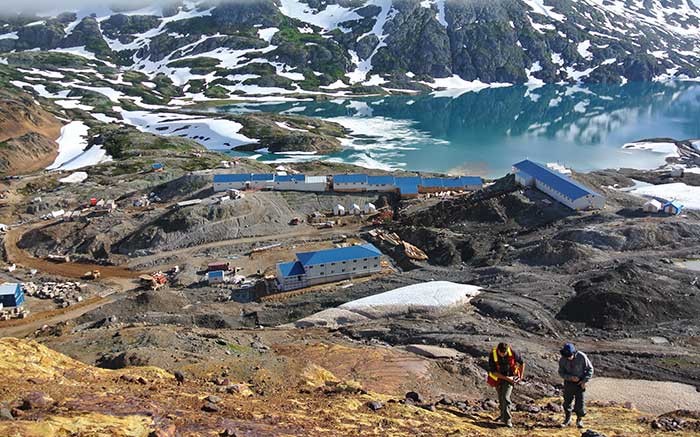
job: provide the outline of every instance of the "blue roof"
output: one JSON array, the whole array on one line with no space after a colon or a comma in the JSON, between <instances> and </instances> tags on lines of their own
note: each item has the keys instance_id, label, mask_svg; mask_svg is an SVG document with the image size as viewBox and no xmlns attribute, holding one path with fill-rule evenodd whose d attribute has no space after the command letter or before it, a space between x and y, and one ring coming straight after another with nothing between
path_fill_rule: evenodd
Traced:
<instances>
[{"instance_id":1,"label":"blue roof","mask_svg":"<svg viewBox=\"0 0 700 437\"><path fill-rule=\"evenodd\" d=\"M289 182L296 181L301 182L305 181L305 175L303 174L297 174L293 175L276 175L275 178L275 182Z\"/></svg>"},{"instance_id":2,"label":"blue roof","mask_svg":"<svg viewBox=\"0 0 700 437\"><path fill-rule=\"evenodd\" d=\"M407 176L409 177L403 176L405 177L397 177L395 178L395 182L397 186L406 184L409 185L416 185L416 186L421 183L421 178L417 176Z\"/></svg>"},{"instance_id":3,"label":"blue roof","mask_svg":"<svg viewBox=\"0 0 700 437\"><path fill-rule=\"evenodd\" d=\"M251 174L218 174L214 176L214 182L217 183L244 182L247 182L251 180Z\"/></svg>"},{"instance_id":4,"label":"blue roof","mask_svg":"<svg viewBox=\"0 0 700 437\"><path fill-rule=\"evenodd\" d=\"M372 257L377 257L382 255L381 251L371 244L360 245L341 248L337 248L313 252L297 253L297 258L303 266L314 265L358 259Z\"/></svg>"},{"instance_id":5,"label":"blue roof","mask_svg":"<svg viewBox=\"0 0 700 437\"><path fill-rule=\"evenodd\" d=\"M514 165L515 168L531 176L557 191L572 200L578 199L587 195L594 195L599 196L599 194L564 175L554 171L538 163L528 160L524 160Z\"/></svg>"},{"instance_id":6,"label":"blue roof","mask_svg":"<svg viewBox=\"0 0 700 437\"><path fill-rule=\"evenodd\" d=\"M430 178L422 178L420 185L424 187L444 187L445 183L443 178L432 177Z\"/></svg>"},{"instance_id":7,"label":"blue roof","mask_svg":"<svg viewBox=\"0 0 700 437\"><path fill-rule=\"evenodd\" d=\"M333 175L333 183L367 183L368 177L366 174L344 174L342 175Z\"/></svg>"},{"instance_id":8,"label":"blue roof","mask_svg":"<svg viewBox=\"0 0 700 437\"><path fill-rule=\"evenodd\" d=\"M461 179L463 178L443 178L443 183L446 188L464 188L467 184Z\"/></svg>"},{"instance_id":9,"label":"blue roof","mask_svg":"<svg viewBox=\"0 0 700 437\"><path fill-rule=\"evenodd\" d=\"M304 266L298 261L292 261L294 262L280 263L279 262L278 267L284 277L297 276L305 274Z\"/></svg>"},{"instance_id":10,"label":"blue roof","mask_svg":"<svg viewBox=\"0 0 700 437\"><path fill-rule=\"evenodd\" d=\"M271 181L275 178L273 174L252 174L251 177L252 181Z\"/></svg>"},{"instance_id":11,"label":"blue roof","mask_svg":"<svg viewBox=\"0 0 700 437\"><path fill-rule=\"evenodd\" d=\"M224 271L210 271L212 272L208 272L208 277L211 278L218 277L223 278L224 276Z\"/></svg>"},{"instance_id":12,"label":"blue roof","mask_svg":"<svg viewBox=\"0 0 700 437\"><path fill-rule=\"evenodd\" d=\"M463 176L459 178L461 182L464 186L473 186L471 185L482 186L483 184L483 180L481 177Z\"/></svg>"},{"instance_id":13,"label":"blue roof","mask_svg":"<svg viewBox=\"0 0 700 437\"><path fill-rule=\"evenodd\" d=\"M153 165L152 163L152 168L155 169L160 169L164 167L165 166L161 163L154 163Z\"/></svg>"},{"instance_id":14,"label":"blue roof","mask_svg":"<svg viewBox=\"0 0 700 437\"><path fill-rule=\"evenodd\" d=\"M675 200L667 202L663 205L663 209L665 209L670 206L673 206L679 212L681 212L684 206L684 205L679 202Z\"/></svg>"},{"instance_id":15,"label":"blue roof","mask_svg":"<svg viewBox=\"0 0 700 437\"><path fill-rule=\"evenodd\" d=\"M403 195L408 194L418 194L418 185L413 183L400 183L402 184L398 184L399 193Z\"/></svg>"},{"instance_id":16,"label":"blue roof","mask_svg":"<svg viewBox=\"0 0 700 437\"><path fill-rule=\"evenodd\" d=\"M12 296L16 295L18 288L21 292L20 284L16 283L5 283L1 285L0 286L0 295L12 295Z\"/></svg>"},{"instance_id":17,"label":"blue roof","mask_svg":"<svg viewBox=\"0 0 700 437\"><path fill-rule=\"evenodd\" d=\"M368 176L366 181L370 184L375 185L394 185L396 179L392 176Z\"/></svg>"}]
</instances>

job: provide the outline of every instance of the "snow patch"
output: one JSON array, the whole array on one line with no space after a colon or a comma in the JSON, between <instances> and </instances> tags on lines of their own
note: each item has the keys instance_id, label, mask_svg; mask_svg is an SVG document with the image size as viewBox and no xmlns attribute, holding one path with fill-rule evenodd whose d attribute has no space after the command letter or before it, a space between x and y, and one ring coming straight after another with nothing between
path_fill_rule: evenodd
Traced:
<instances>
[{"instance_id":1,"label":"snow patch","mask_svg":"<svg viewBox=\"0 0 700 437\"><path fill-rule=\"evenodd\" d=\"M64 170L72 170L93 165L112 160L100 146L94 146L86 150L87 144L87 137L89 129L82 121L72 121L61 129L61 134L57 141L59 148L59 152L54 162L46 169L53 170L57 169Z\"/></svg>"},{"instance_id":2,"label":"snow patch","mask_svg":"<svg viewBox=\"0 0 700 437\"><path fill-rule=\"evenodd\" d=\"M668 201L675 200L684 205L684 208L696 210L700 210L700 187L696 186L690 186L680 182L676 183L657 185L650 185L637 188L630 193L645 197L651 197L664 199Z\"/></svg>"},{"instance_id":3,"label":"snow patch","mask_svg":"<svg viewBox=\"0 0 700 437\"><path fill-rule=\"evenodd\" d=\"M269 27L271 28L259 29L258 30L258 36L262 39L270 43L272 38L279 30L278 28L274 27Z\"/></svg>"},{"instance_id":4,"label":"snow patch","mask_svg":"<svg viewBox=\"0 0 700 437\"><path fill-rule=\"evenodd\" d=\"M473 298L480 294L481 288L473 285L459 284L446 281L435 281L411 285L396 289L343 304L339 308L357 313L370 318L386 317L403 314L413 311L424 311L429 312L440 311L466 304Z\"/></svg>"},{"instance_id":5,"label":"snow patch","mask_svg":"<svg viewBox=\"0 0 700 437\"><path fill-rule=\"evenodd\" d=\"M225 150L245 144L255 143L258 141L237 133L244 127L239 123L224 119L218 119L181 114L159 113L144 111L122 111L121 114L125 122L135 126L142 131L161 135L182 137L191 139L210 149L219 150Z\"/></svg>"},{"instance_id":6,"label":"snow patch","mask_svg":"<svg viewBox=\"0 0 700 437\"><path fill-rule=\"evenodd\" d=\"M663 154L665 158L678 157L680 156L678 149L675 143L661 142L636 142L634 143L628 143L622 146L623 149L633 150L637 150L650 151L654 153Z\"/></svg>"}]
</instances>

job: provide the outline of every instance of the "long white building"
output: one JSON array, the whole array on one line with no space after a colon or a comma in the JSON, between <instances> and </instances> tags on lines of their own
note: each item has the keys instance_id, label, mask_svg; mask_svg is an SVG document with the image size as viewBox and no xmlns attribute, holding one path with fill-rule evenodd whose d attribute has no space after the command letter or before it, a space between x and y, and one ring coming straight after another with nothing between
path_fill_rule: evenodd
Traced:
<instances>
[{"instance_id":1,"label":"long white building","mask_svg":"<svg viewBox=\"0 0 700 437\"><path fill-rule=\"evenodd\" d=\"M380 259L383 254L372 244L361 245L296 254L296 261L277 264L277 273L278 287L283 291L287 291L324 283L335 282L356 277L367 276L381 271Z\"/></svg>"},{"instance_id":2,"label":"long white building","mask_svg":"<svg viewBox=\"0 0 700 437\"><path fill-rule=\"evenodd\" d=\"M604 196L562 174L550 169L543 165L529 160L525 160L513 165L513 171L516 181L521 185L527 187L534 187L570 208L576 210L599 209L604 208L606 200Z\"/></svg>"}]
</instances>

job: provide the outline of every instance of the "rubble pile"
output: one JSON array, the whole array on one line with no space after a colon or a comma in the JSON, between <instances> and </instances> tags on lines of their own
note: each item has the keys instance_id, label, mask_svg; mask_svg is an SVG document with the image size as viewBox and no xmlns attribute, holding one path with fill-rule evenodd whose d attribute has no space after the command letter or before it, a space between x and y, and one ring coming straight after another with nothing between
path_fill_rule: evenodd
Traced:
<instances>
[{"instance_id":1,"label":"rubble pile","mask_svg":"<svg viewBox=\"0 0 700 437\"><path fill-rule=\"evenodd\" d=\"M14 319L23 319L27 317L30 311L23 307L9 307L0 309L0 321L4 321Z\"/></svg>"},{"instance_id":2,"label":"rubble pile","mask_svg":"<svg viewBox=\"0 0 700 437\"><path fill-rule=\"evenodd\" d=\"M51 299L62 308L67 307L75 303L81 302L84 298L81 296L82 288L82 284L78 282L45 282L39 285L32 282L28 282L23 285L24 291L27 296L35 297L39 299Z\"/></svg>"}]
</instances>

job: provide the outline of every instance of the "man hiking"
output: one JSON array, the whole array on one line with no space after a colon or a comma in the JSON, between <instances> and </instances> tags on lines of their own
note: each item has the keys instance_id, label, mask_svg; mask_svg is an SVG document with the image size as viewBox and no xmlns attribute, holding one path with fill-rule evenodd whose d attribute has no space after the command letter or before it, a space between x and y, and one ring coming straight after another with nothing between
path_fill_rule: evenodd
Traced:
<instances>
[{"instance_id":1,"label":"man hiking","mask_svg":"<svg viewBox=\"0 0 700 437\"><path fill-rule=\"evenodd\" d=\"M500 411L500 415L498 419L508 427L513 427L511 411L511 396L514 385L522 378L525 366L521 356L511 349L509 345L505 343L499 343L492 351L489 357L489 372L487 378L488 384L496 388L498 395Z\"/></svg>"},{"instance_id":2,"label":"man hiking","mask_svg":"<svg viewBox=\"0 0 700 437\"><path fill-rule=\"evenodd\" d=\"M585 409L585 401L584 396L587 382L592 378L594 371L593 367L589 359L583 352L577 351L574 345L570 343L566 343L560 351L561 357L559 361L559 375L564 379L563 402L563 408L565 412L565 418L562 427L567 427L571 424L572 402L575 402L573 410L577 416L576 426L583 429L583 418L586 414Z\"/></svg>"}]
</instances>

